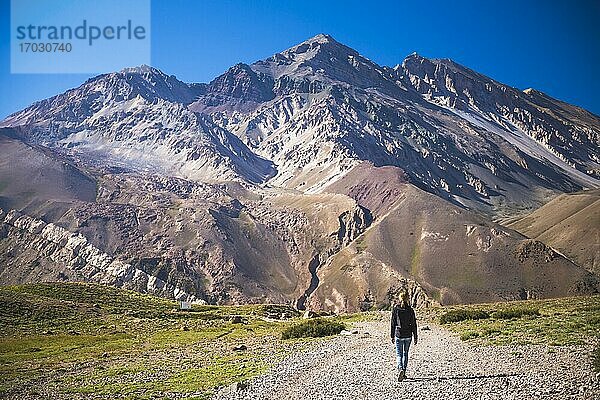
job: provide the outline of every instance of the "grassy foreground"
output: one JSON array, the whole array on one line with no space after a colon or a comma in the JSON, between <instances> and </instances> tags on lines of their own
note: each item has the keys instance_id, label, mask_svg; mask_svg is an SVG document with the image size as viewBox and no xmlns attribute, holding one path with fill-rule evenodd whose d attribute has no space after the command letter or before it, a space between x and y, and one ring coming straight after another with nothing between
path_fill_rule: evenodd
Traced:
<instances>
[{"instance_id":1,"label":"grassy foreground","mask_svg":"<svg viewBox=\"0 0 600 400\"><path fill-rule=\"evenodd\" d=\"M600 341L600 296L596 296L564 298L558 299L519 301L507 303L498 303L445 307L436 310L435 320L440 322L447 328L459 334L461 339L484 344L536 344L559 345L596 344Z\"/></svg>"},{"instance_id":2,"label":"grassy foreground","mask_svg":"<svg viewBox=\"0 0 600 400\"><path fill-rule=\"evenodd\" d=\"M208 399L216 387L243 381L263 372L272 364L290 352L300 350L307 339L282 339L282 337L311 336L335 333L346 323L358 320L375 318L387 323L389 312L360 314L317 320L302 321L297 318L281 321L267 320L263 316L281 313L294 314L294 310L285 306L264 305L232 306L194 306L192 311L177 311L175 302L134 292L93 284L63 283L45 283L0 288L0 398L72 398L91 399L134 398L138 399L185 398ZM593 343L597 346L600 341L600 296L434 308L426 312L432 320L459 334L462 339L478 344L539 344L562 345ZM595 368L600 369L600 348L596 348Z\"/></svg>"},{"instance_id":3,"label":"grassy foreground","mask_svg":"<svg viewBox=\"0 0 600 400\"><path fill-rule=\"evenodd\" d=\"M0 287L0 397L22 398L26 396L32 398L209 398L215 387L242 381L262 372L293 348L301 347L304 340L281 340L282 331L298 322L264 320L265 315L281 312L294 313L292 309L282 306L257 305L241 306L193 306L192 311L178 311L175 302L134 292L93 284L53 283ZM335 317L336 322L345 318ZM246 348L234 348L243 344Z\"/></svg>"}]
</instances>

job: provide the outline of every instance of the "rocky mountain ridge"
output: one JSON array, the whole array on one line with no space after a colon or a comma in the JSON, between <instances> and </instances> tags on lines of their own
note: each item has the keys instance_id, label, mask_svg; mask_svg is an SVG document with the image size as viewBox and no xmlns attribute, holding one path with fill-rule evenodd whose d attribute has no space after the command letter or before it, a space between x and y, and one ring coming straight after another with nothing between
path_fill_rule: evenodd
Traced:
<instances>
[{"instance_id":1,"label":"rocky mountain ridge","mask_svg":"<svg viewBox=\"0 0 600 400\"><path fill-rule=\"evenodd\" d=\"M84 235L71 233L65 229L51 223L47 224L42 220L23 215L15 210L10 211L4 215L4 211L0 210L0 218L3 218L0 235L1 238L12 237L14 246L2 248L10 256L11 262L3 270L0 279L6 284L15 284L25 281L43 280L46 273L50 272L50 276L54 277L55 271L46 271L42 268L37 268L30 271L31 276L15 275L7 276L14 265L22 264L26 260L39 260L39 252L43 252L45 257L62 266L62 270L58 272L58 276L66 276L65 272L78 281L93 282L131 289L185 301L201 301L194 296L181 290L146 272L113 258L88 242Z\"/></svg>"},{"instance_id":2,"label":"rocky mountain ridge","mask_svg":"<svg viewBox=\"0 0 600 400\"><path fill-rule=\"evenodd\" d=\"M241 179L314 192L344 175L350 168L365 160L378 165L393 165L404 169L414 184L453 202L501 213L508 204L515 208L536 206L550 192L565 192L598 187L599 117L532 90L518 91L448 60L429 60L413 53L395 68L381 67L326 35L320 35L253 65L237 64L208 84L186 84L151 67L143 66L93 78L77 89L36 104L7 118L1 126L20 127L28 140L126 161L125 165L174 174L199 181Z\"/></svg>"},{"instance_id":3,"label":"rocky mountain ridge","mask_svg":"<svg viewBox=\"0 0 600 400\"><path fill-rule=\"evenodd\" d=\"M34 218L84 236L98 251L166 284L207 303L276 302L340 311L387 305L399 290L409 287L424 304L430 301L448 303L543 297L599 291L598 276L544 245L494 223L490 219L512 217L535 208L557 194L598 187L600 117L532 90L522 91L506 86L449 60L430 60L413 53L395 68L380 66L327 35L318 36L254 64L237 64L207 84L188 84L146 65L92 78L79 87L35 104L1 121L0 145L7 153L16 150L29 156L0 164L0 206L7 212L14 208ZM23 272L42 264L48 271L42 279L57 279L64 266L14 227L5 222L0 247L23 250L26 255L1 272L6 282L40 278ZM42 157L53 172L51 180L34 160ZM72 185L86 187L84 197ZM174 297L174 288L162 294ZM138 290L159 290L141 285Z\"/></svg>"}]
</instances>

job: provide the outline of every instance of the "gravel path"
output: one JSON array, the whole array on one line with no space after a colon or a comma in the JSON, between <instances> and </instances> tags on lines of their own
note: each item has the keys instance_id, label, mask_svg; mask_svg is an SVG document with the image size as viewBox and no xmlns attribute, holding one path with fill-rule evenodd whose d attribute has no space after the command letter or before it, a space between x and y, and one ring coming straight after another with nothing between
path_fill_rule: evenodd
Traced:
<instances>
[{"instance_id":1,"label":"gravel path","mask_svg":"<svg viewBox=\"0 0 600 400\"><path fill-rule=\"evenodd\" d=\"M245 388L233 386L222 390L214 396L213 400L234 399L283 399L287 400L348 399L380 400L387 399L519 399L600 399L600 384L591 367L590 348L582 346L554 347L526 345L516 346L470 346L440 327L431 326L431 330L421 330L418 346L412 345L406 381L400 383L396 382L395 353L390 342L387 322L362 322L354 326L360 333L349 336L339 336L329 340L311 343L306 350L294 354L277 364L266 374L255 379Z\"/></svg>"}]
</instances>

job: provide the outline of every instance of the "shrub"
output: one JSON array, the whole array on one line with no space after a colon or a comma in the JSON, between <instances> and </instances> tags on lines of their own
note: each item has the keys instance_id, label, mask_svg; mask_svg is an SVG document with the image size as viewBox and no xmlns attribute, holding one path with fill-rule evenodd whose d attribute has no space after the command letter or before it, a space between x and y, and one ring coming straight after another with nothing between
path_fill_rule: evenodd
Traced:
<instances>
[{"instance_id":1,"label":"shrub","mask_svg":"<svg viewBox=\"0 0 600 400\"><path fill-rule=\"evenodd\" d=\"M492 317L496 319L508 319L519 318L525 316L539 316L540 314L538 309L526 308L508 308L510 309L499 310L492 313Z\"/></svg>"},{"instance_id":2,"label":"shrub","mask_svg":"<svg viewBox=\"0 0 600 400\"><path fill-rule=\"evenodd\" d=\"M342 323L321 318L317 318L313 319L310 319L291 326L285 329L282 333L282 339L298 338L305 337L321 337L335 335L339 334L343 330L345 329L345 325Z\"/></svg>"},{"instance_id":3,"label":"shrub","mask_svg":"<svg viewBox=\"0 0 600 400\"><path fill-rule=\"evenodd\" d=\"M600 305L594 305L592 306L588 306L580 308L580 310L585 311L600 311Z\"/></svg>"},{"instance_id":4,"label":"shrub","mask_svg":"<svg viewBox=\"0 0 600 400\"><path fill-rule=\"evenodd\" d=\"M482 332L482 336L489 336L496 335L501 333L501 330L493 328L484 328Z\"/></svg>"},{"instance_id":5,"label":"shrub","mask_svg":"<svg viewBox=\"0 0 600 400\"><path fill-rule=\"evenodd\" d=\"M447 323L458 322L466 320L473 320L486 319L490 317L489 312L482 310L452 310L447 312L440 317L440 323L445 324Z\"/></svg>"},{"instance_id":6,"label":"shrub","mask_svg":"<svg viewBox=\"0 0 600 400\"><path fill-rule=\"evenodd\" d=\"M460 339L463 341L479 337L479 333L474 331L467 331L462 333L461 332Z\"/></svg>"}]
</instances>

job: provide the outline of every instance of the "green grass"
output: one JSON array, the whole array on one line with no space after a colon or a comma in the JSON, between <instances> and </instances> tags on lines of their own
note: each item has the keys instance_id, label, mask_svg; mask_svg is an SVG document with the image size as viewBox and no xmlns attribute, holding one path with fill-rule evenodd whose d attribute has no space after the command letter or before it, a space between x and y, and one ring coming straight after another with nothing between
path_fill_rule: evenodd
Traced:
<instances>
[{"instance_id":1,"label":"green grass","mask_svg":"<svg viewBox=\"0 0 600 400\"><path fill-rule=\"evenodd\" d=\"M123 395L135 395L139 392L170 395L178 393L193 394L201 398L208 398L214 387L226 384L243 381L266 370L268 364L253 361L247 357L229 356L212 358L206 366L200 367L189 366L173 372L170 376L163 380L150 380L136 383L136 377L145 371L142 367L118 367L99 374L94 375L93 380L88 380L88 384L75 387L70 389L68 393L99 394L109 397L116 394ZM117 381L107 384L103 383L99 384L94 381L103 380L109 377L128 377L123 381Z\"/></svg>"},{"instance_id":2,"label":"green grass","mask_svg":"<svg viewBox=\"0 0 600 400\"><path fill-rule=\"evenodd\" d=\"M559 345L588 344L600 339L600 295L592 296L542 300L535 300L473 305L444 307L437 310L437 320L459 335L461 339L483 344L536 344Z\"/></svg>"},{"instance_id":3,"label":"green grass","mask_svg":"<svg viewBox=\"0 0 600 400\"><path fill-rule=\"evenodd\" d=\"M298 312L285 305L212 306L208 305L194 305L191 311L178 311L175 302L138 293L95 284L47 283L0 288L0 397L40 397L35 391L42 387L59 397L130 398L191 398L208 399L216 387L246 380L262 372L279 359L305 345L305 340L288 340L281 337L316 337L325 334L336 334L346 326L358 321L388 319L378 312L372 312L300 321ZM600 330L600 296L563 299L445 307L430 311L436 320L447 314L445 326L458 334L462 339L477 343L505 344L512 343L574 344L597 343ZM293 316L292 320L272 321L263 317L283 314ZM229 320L236 315L241 316L245 323L235 325ZM490 318L472 319L461 317L479 315L486 312ZM596 346L595 368L599 368L600 352ZM248 346L246 351L232 350L239 343Z\"/></svg>"},{"instance_id":4,"label":"green grass","mask_svg":"<svg viewBox=\"0 0 600 400\"><path fill-rule=\"evenodd\" d=\"M440 323L443 324L468 320L475 320L486 319L490 317L490 315L487 311L481 310L459 309L457 310L452 310L445 313L440 317Z\"/></svg>"},{"instance_id":5,"label":"green grass","mask_svg":"<svg viewBox=\"0 0 600 400\"><path fill-rule=\"evenodd\" d=\"M303 321L287 328L282 333L282 339L302 338L311 337L324 337L338 334L345 329L345 325L338 321L321 318L316 318Z\"/></svg>"},{"instance_id":6,"label":"green grass","mask_svg":"<svg viewBox=\"0 0 600 400\"><path fill-rule=\"evenodd\" d=\"M44 387L49 391L69 397L83 398L90 394L102 398L124 397L129 398L209 398L214 388L249 379L296 348L281 340L282 332L297 322L299 312L286 305L261 305L227 306L194 305L191 311L179 311L175 302L135 292L95 284L61 283L46 283L16 286L0 287L0 374L4 380L0 385L0 397L35 397L34 388ZM282 313L294 318L286 321L265 320L264 316L278 316ZM328 318L330 322L358 319L363 317L348 316ZM238 325L231 322L232 316L241 316L244 322ZM234 346L244 343L248 348L244 351L235 351Z\"/></svg>"},{"instance_id":7,"label":"green grass","mask_svg":"<svg viewBox=\"0 0 600 400\"><path fill-rule=\"evenodd\" d=\"M365 239L366 239L365 235L360 235L355 241L356 250L358 254L360 254L364 252L368 247L368 246Z\"/></svg>"},{"instance_id":8,"label":"green grass","mask_svg":"<svg viewBox=\"0 0 600 400\"><path fill-rule=\"evenodd\" d=\"M535 308L507 308L509 309L504 309L496 311L492 313L492 317L496 319L507 319L520 318L526 316L539 316L540 314L539 309Z\"/></svg>"}]
</instances>

